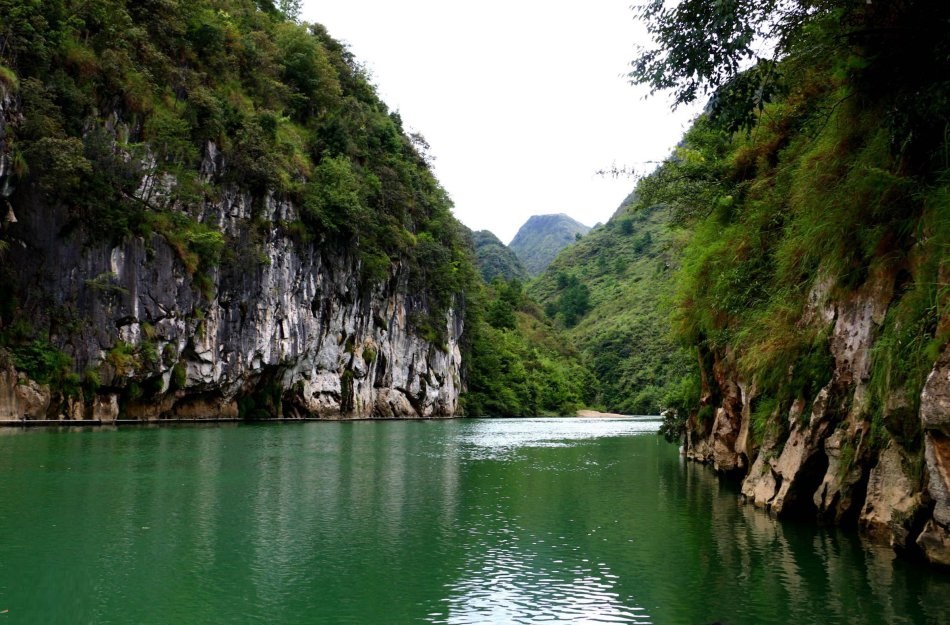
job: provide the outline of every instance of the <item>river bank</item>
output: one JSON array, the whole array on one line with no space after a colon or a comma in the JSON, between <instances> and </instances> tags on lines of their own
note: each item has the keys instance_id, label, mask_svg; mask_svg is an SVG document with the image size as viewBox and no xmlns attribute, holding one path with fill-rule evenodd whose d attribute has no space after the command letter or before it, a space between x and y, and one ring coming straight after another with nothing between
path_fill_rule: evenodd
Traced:
<instances>
[{"instance_id":1,"label":"river bank","mask_svg":"<svg viewBox=\"0 0 950 625\"><path fill-rule=\"evenodd\" d=\"M636 415L625 415L617 413L608 413L585 409L583 410L578 410L575 416L581 418L631 418Z\"/></svg>"}]
</instances>

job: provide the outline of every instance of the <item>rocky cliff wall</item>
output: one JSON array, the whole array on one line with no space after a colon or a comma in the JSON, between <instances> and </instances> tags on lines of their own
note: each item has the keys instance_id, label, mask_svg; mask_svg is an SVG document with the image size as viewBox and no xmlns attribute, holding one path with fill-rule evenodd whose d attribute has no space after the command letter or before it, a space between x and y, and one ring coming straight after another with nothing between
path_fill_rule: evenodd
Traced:
<instances>
[{"instance_id":1,"label":"rocky cliff wall","mask_svg":"<svg viewBox=\"0 0 950 625\"><path fill-rule=\"evenodd\" d=\"M13 93L0 84L0 223L4 223L8 215L10 206L6 200L13 192L12 173L12 160L9 139L10 127L17 122L19 117L18 107Z\"/></svg>"},{"instance_id":2,"label":"rocky cliff wall","mask_svg":"<svg viewBox=\"0 0 950 625\"><path fill-rule=\"evenodd\" d=\"M696 413L689 419L685 452L690 459L710 464L717 470L742 476L742 498L779 516L812 516L831 523L857 524L869 534L890 542L896 549L919 553L935 564L950 565L950 345L945 345L921 392L918 413L907 419L900 414L911 404L897 392L883 409L883 421L888 433L872 432L869 390L871 351L895 294L895 273L881 270L872 274L863 286L847 296L831 296L829 282L819 281L812 290L801 324L830 326L830 351L834 360L833 373L811 401L796 400L785 413L771 415L782 427L767 430L758 442L751 436L753 407L759 396L754 379L743 379L733 353L714 353L700 359L703 372L703 402L713 414L703 422ZM940 324L945 327L950 321L945 315Z\"/></svg>"},{"instance_id":3,"label":"rocky cliff wall","mask_svg":"<svg viewBox=\"0 0 950 625\"><path fill-rule=\"evenodd\" d=\"M438 318L443 326L423 337L415 320L432 318L425 294L410 292L408 270L399 261L393 261L386 279L367 284L356 252L337 244L303 243L282 225L298 221L296 207L271 196L257 197L223 185L215 197L196 205L170 207L223 234L227 245L220 265L198 273L184 265L182 251L159 234L127 238L118 244L104 243L87 225L70 222L65 206L48 204L40 195L19 194L15 213L8 201L13 189L8 159L0 160L0 205L8 216L2 225L7 246L2 262L15 269L12 289L20 311L34 327L48 329L50 343L70 356L83 384L70 393L31 381L8 362L0 373L0 419L140 419L248 417L311 417L336 418L443 417L459 413L462 318L457 306ZM206 145L200 174L210 182L226 166L213 143ZM0 100L0 139L15 110L14 99L5 92ZM144 180L139 192L140 199L173 184L174 180Z\"/></svg>"}]
</instances>

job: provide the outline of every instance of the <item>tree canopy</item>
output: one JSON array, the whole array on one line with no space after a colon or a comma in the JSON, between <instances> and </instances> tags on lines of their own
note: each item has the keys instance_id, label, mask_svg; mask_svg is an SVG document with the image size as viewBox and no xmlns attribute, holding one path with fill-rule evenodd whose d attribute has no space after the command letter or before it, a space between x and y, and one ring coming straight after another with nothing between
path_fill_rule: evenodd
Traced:
<instances>
[{"instance_id":1,"label":"tree canopy","mask_svg":"<svg viewBox=\"0 0 950 625\"><path fill-rule=\"evenodd\" d=\"M640 49L629 74L632 83L650 86L651 92L672 90L675 106L709 97L709 115L730 130L752 127L753 115L816 64L824 64L830 57L838 60L829 78L843 78L857 93L875 98L889 98L902 108L927 109L932 116L947 102L947 81L933 79L950 75L950 5L916 0L901 2L874 2L860 0L683 0L671 6L663 0L650 0L633 8L653 39L653 46ZM894 114L894 125L902 130L921 122L911 111ZM929 104L917 104L922 94ZM918 93L926 86L927 94Z\"/></svg>"},{"instance_id":2,"label":"tree canopy","mask_svg":"<svg viewBox=\"0 0 950 625\"><path fill-rule=\"evenodd\" d=\"M780 1L774 0L685 0L671 8L662 0L652 0L635 8L637 17L644 22L656 45L653 49L641 49L633 63L630 77L634 83L649 85L653 91L673 89L676 105L693 102L701 95L707 95L736 77L749 61L759 55L753 45L781 31L780 25L770 21ZM794 6L798 3L781 3Z\"/></svg>"}]
</instances>

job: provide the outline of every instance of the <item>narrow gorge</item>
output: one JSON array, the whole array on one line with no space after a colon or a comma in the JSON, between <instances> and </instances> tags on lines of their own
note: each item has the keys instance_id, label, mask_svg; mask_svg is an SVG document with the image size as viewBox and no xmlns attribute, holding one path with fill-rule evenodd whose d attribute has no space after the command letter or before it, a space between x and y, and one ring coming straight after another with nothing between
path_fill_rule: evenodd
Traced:
<instances>
[{"instance_id":1,"label":"narrow gorge","mask_svg":"<svg viewBox=\"0 0 950 625\"><path fill-rule=\"evenodd\" d=\"M298 0L0 0L0 502L0 613L23 621L300 623L730 623L734 625L946 623L950 612L950 4L848 0L649 0L618 13L612 3L519 3L518 7L416 3L306 3ZM316 20L346 12L364 42L394 42L376 67ZM664 93L672 106L615 113L605 102L618 81L638 98ZM632 16L640 33L621 32L624 76L594 53ZM580 154L600 161L579 183L558 167ZM609 167L607 135L634 164ZM432 145L412 124L421 109L433 120ZM600 203L587 183L620 189L605 209ZM595 93L602 68L613 83ZM404 69L401 80L373 74Z\"/></svg>"}]
</instances>

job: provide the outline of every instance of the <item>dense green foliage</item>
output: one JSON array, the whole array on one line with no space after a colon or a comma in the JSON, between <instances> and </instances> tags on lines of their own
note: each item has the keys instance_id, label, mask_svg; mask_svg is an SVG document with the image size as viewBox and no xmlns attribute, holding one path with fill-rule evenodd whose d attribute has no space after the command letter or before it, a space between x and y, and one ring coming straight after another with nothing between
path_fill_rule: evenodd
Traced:
<instances>
[{"instance_id":1,"label":"dense green foliage","mask_svg":"<svg viewBox=\"0 0 950 625\"><path fill-rule=\"evenodd\" d=\"M545 312L552 318L559 317L567 328L575 327L579 321L588 311L590 307L590 290L576 275L557 272L556 277L558 292L558 298L549 302L545 307Z\"/></svg>"},{"instance_id":2,"label":"dense green foliage","mask_svg":"<svg viewBox=\"0 0 950 625\"><path fill-rule=\"evenodd\" d=\"M472 232L471 236L479 270L485 282L490 283L498 276L506 280L526 280L528 276L526 269L511 249L506 246L492 233L486 230Z\"/></svg>"},{"instance_id":3,"label":"dense green foliage","mask_svg":"<svg viewBox=\"0 0 950 625\"><path fill-rule=\"evenodd\" d=\"M677 258L668 226L669 211L660 207L647 207L634 192L605 225L594 229L575 244L564 250L529 289L555 321L566 329L566 337L582 353L584 361L599 382L595 404L616 412L639 414L656 414L670 405L669 395L679 387L688 367L688 356L674 345L669 335L668 309L671 292L671 267Z\"/></svg>"},{"instance_id":4,"label":"dense green foliage","mask_svg":"<svg viewBox=\"0 0 950 625\"><path fill-rule=\"evenodd\" d=\"M947 4L913 0L901 2L874 2L858 0L685 0L672 4L659 0L648 0L634 8L654 40L654 48L641 48L629 75L632 82L648 85L653 90L673 90L675 104L691 102L703 96L711 96L708 109L713 118L731 130L750 128L766 103L785 95L800 79L800 72L816 64L828 70L827 78L842 78L878 104L900 105L887 113L889 125L902 132L938 131L932 138L917 136L917 141L933 141L942 135L940 103L947 96L948 52L947 30L950 23L950 8ZM835 58L837 67L827 66Z\"/></svg>"},{"instance_id":5,"label":"dense green foliage","mask_svg":"<svg viewBox=\"0 0 950 625\"><path fill-rule=\"evenodd\" d=\"M509 246L521 261L531 276L537 276L550 264L560 251L577 240L577 236L586 234L591 229L564 214L533 216L521 227Z\"/></svg>"},{"instance_id":6,"label":"dense green foliage","mask_svg":"<svg viewBox=\"0 0 950 625\"><path fill-rule=\"evenodd\" d=\"M476 324L472 329L474 338L468 362L468 393L463 397L466 414L473 416L510 416L573 415L577 409L590 405L593 400L596 381L578 355L545 317L539 306L524 293L520 281L505 282L499 278L485 288L480 301L470 303L469 323Z\"/></svg>"},{"instance_id":7,"label":"dense green foliage","mask_svg":"<svg viewBox=\"0 0 950 625\"><path fill-rule=\"evenodd\" d=\"M916 404L925 378L941 346L945 344L950 292L946 274L950 250L950 164L947 158L950 107L950 7L918 3L828 2L770 3L750 20L779 27L781 59L769 77L776 96L749 109L750 131L733 135L737 118L714 114L697 122L669 161L639 187L643 202L669 205L684 236L673 319L675 332L683 346L736 353L740 368L757 390L752 432L760 439L769 428L782 429L789 405L795 398L810 401L831 378L833 365L828 346L829 328L805 307L810 295L844 302L855 293L875 294L891 305L872 352L871 395L867 404L850 408L871 422L880 442L885 428L904 445L915 442ZM719 46L713 31L692 41L659 38L672 54L653 68L665 77L652 85L679 89L678 98L688 102L702 83L730 97L727 77L749 78L759 70L739 75L734 60L743 55L744 39L713 66L689 76L689 64L674 69L668 64L681 55L703 59L705 46ZM660 31L679 21L686 29L705 23L682 11L698 4L686 1L676 13L653 14ZM638 59L640 70L660 57Z\"/></svg>"},{"instance_id":8,"label":"dense green foliage","mask_svg":"<svg viewBox=\"0 0 950 625\"><path fill-rule=\"evenodd\" d=\"M205 275L214 266L261 254L235 247L260 245L260 236L232 242L212 224L200 223L205 206L233 188L244 192L253 205L252 232L281 231L304 244L314 242L329 254L354 254L360 263L364 288L380 283L400 267L408 271L409 288L424 298L431 315L414 317L423 332L439 340L445 312L476 277L449 199L402 128L401 119L381 102L361 65L319 25L295 24L300 2L261 0L93 0L0 0L0 88L15 93L22 117L14 115L5 140L16 177L12 203L21 219L39 203L59 205L71 219L62 236L80 232L88 240L119 241L131 236L162 235L175 250L200 291L210 300L214 285ZM263 207L269 198L297 206L299 220L271 224ZM6 266L0 275L0 288L15 281L16 275ZM12 320L16 305L0 319L0 330Z\"/></svg>"}]
</instances>

